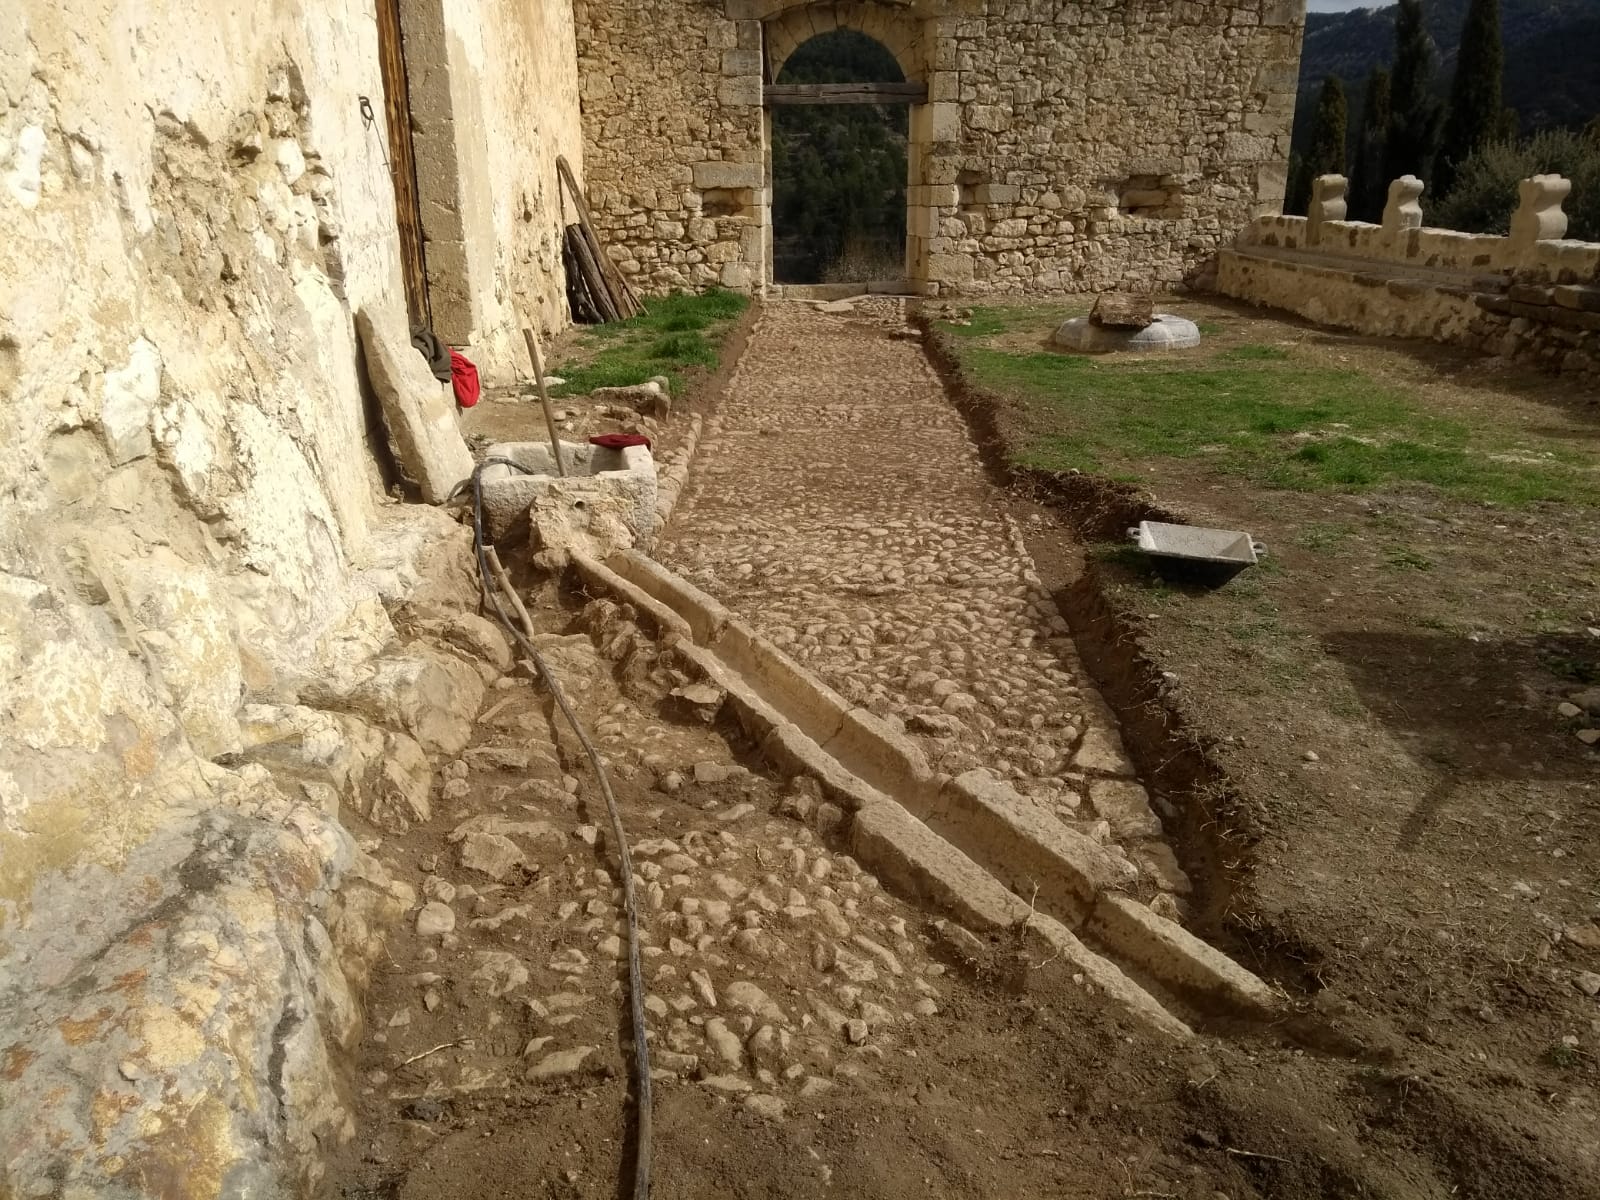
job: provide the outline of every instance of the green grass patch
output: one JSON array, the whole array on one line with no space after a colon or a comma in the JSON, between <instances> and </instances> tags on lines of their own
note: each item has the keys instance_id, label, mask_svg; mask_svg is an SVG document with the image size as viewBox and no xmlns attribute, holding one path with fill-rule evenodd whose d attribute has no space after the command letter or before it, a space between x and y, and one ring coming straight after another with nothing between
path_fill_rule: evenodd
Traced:
<instances>
[{"instance_id":1,"label":"green grass patch","mask_svg":"<svg viewBox=\"0 0 1600 1200\"><path fill-rule=\"evenodd\" d=\"M955 337L974 340L996 336L1019 330L1037 329L1043 337L1069 317L1087 315L1088 307L1081 305L1038 305L982 306L971 309L964 323L946 322L937 324L938 329Z\"/></svg>"},{"instance_id":2,"label":"green grass patch","mask_svg":"<svg viewBox=\"0 0 1600 1200\"><path fill-rule=\"evenodd\" d=\"M581 335L582 346L593 353L558 365L552 371L565 381L551 393L557 396L584 394L596 388L637 385L659 375L667 378L674 393L682 392L684 372L697 367L713 370L719 365L719 345L733 323L748 308L749 297L719 289L699 294L680 294L647 300L644 313L628 320L589 327Z\"/></svg>"},{"instance_id":3,"label":"green grass patch","mask_svg":"<svg viewBox=\"0 0 1600 1200\"><path fill-rule=\"evenodd\" d=\"M1600 504L1600 480L1569 447L1554 448L1549 457L1531 463L1490 456L1516 448L1501 431L1428 412L1400 392L1360 372L1299 366L1288 352L1271 346L1240 346L1208 356L1148 362L1106 361L1068 354L1010 352L980 345L962 347L963 362L977 384L1022 399L1046 433L1033 439L1018 456L1026 465L1053 470L1077 469L1109 476L1147 469L1154 459L1202 459L1218 474L1238 476L1257 486L1305 491L1362 492L1403 485L1426 485L1459 498L1513 507L1546 500ZM978 310L974 320L999 310Z\"/></svg>"},{"instance_id":4,"label":"green grass patch","mask_svg":"<svg viewBox=\"0 0 1600 1200\"><path fill-rule=\"evenodd\" d=\"M1244 345L1223 350L1215 356L1217 361L1232 362L1276 362L1287 361L1290 357L1289 352L1279 347L1258 345Z\"/></svg>"}]
</instances>

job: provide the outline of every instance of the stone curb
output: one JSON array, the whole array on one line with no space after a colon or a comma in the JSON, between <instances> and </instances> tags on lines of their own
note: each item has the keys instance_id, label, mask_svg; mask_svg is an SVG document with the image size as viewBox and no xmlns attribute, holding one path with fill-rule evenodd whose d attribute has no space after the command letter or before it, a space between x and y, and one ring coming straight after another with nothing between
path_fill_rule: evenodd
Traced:
<instances>
[{"instance_id":1,"label":"stone curb","mask_svg":"<svg viewBox=\"0 0 1600 1200\"><path fill-rule=\"evenodd\" d=\"M1036 912L982 868L898 804L886 799L857 813L851 827L850 849L857 859L869 865L882 883L898 893L949 913L971 928L999 931L1025 928L1026 933L1129 1011L1162 1032L1180 1039L1193 1035L1190 1029L1115 965L1088 948L1060 922Z\"/></svg>"},{"instance_id":2,"label":"stone curb","mask_svg":"<svg viewBox=\"0 0 1600 1200\"><path fill-rule=\"evenodd\" d=\"M1264 1017L1276 1014L1280 998L1261 980L1176 923L1127 896L1105 894L1097 902L1086 927L1089 934L1125 959L1157 975L1169 986L1185 994L1201 996L1232 1009Z\"/></svg>"},{"instance_id":3,"label":"stone curb","mask_svg":"<svg viewBox=\"0 0 1600 1200\"><path fill-rule=\"evenodd\" d=\"M656 534L658 538L667 525L681 495L682 490L687 486L688 475L696 453L703 426L703 417L699 414L693 414L683 444L675 453L675 460L658 469L657 519Z\"/></svg>"},{"instance_id":4,"label":"stone curb","mask_svg":"<svg viewBox=\"0 0 1600 1200\"><path fill-rule=\"evenodd\" d=\"M1183 1027L1158 1001L1111 963L1082 945L1070 927L1081 928L1150 978L1180 995L1256 1016L1275 1010L1277 997L1260 980L1178 925L1118 891L1136 878L1136 869L1098 843L1035 808L1007 784L978 769L953 779L934 775L916 743L865 710L857 709L705 593L640 552L624 549L602 563L578 554L573 559L585 583L625 599L673 639L673 650L684 663L725 691L742 725L777 769L814 778L829 798L854 814L851 847L867 865L908 893L988 929L1012 928L1024 919L1058 953L1133 1011Z\"/></svg>"}]
</instances>

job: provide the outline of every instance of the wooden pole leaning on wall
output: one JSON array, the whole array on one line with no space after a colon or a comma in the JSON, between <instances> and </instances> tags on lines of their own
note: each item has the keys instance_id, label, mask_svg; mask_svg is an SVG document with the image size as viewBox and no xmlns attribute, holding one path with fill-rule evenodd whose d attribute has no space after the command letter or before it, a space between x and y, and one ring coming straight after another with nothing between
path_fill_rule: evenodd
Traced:
<instances>
[{"instance_id":1,"label":"wooden pole leaning on wall","mask_svg":"<svg viewBox=\"0 0 1600 1200\"><path fill-rule=\"evenodd\" d=\"M522 330L534 369L538 393L551 443L552 454L558 476L565 477L567 473L561 450L559 433L549 400L542 356L537 338L531 326L525 324Z\"/></svg>"},{"instance_id":2,"label":"wooden pole leaning on wall","mask_svg":"<svg viewBox=\"0 0 1600 1200\"><path fill-rule=\"evenodd\" d=\"M556 163L559 177L572 196L583 233L583 240L592 255L604 286L620 318L625 319L642 312L642 305L616 265L605 252L596 232L587 201L565 157L557 156Z\"/></svg>"},{"instance_id":3,"label":"wooden pole leaning on wall","mask_svg":"<svg viewBox=\"0 0 1600 1200\"><path fill-rule=\"evenodd\" d=\"M585 288L602 321L606 322L624 319L624 313L619 307L619 301L612 293L595 256L592 246L581 225L573 225L568 227L574 257L578 265Z\"/></svg>"}]
</instances>

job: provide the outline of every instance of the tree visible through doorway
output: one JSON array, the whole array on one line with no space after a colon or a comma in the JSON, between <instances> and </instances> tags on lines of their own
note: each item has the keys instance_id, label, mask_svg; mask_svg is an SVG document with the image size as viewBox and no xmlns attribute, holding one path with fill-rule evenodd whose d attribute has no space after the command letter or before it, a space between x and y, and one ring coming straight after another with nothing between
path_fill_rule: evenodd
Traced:
<instances>
[{"instance_id":1,"label":"tree visible through doorway","mask_svg":"<svg viewBox=\"0 0 1600 1200\"><path fill-rule=\"evenodd\" d=\"M862 282L904 277L908 111L905 105L798 105L772 109L774 275L778 283ZM791 54L776 82L784 84L875 82L904 82L904 75L892 54L876 39L842 28L813 38Z\"/></svg>"}]
</instances>

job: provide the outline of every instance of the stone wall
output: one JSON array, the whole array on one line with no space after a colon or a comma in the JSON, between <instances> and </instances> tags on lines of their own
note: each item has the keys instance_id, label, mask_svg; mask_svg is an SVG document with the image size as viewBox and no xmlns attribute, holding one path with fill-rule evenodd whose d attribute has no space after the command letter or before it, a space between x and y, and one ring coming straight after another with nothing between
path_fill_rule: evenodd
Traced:
<instances>
[{"instance_id":1,"label":"stone wall","mask_svg":"<svg viewBox=\"0 0 1600 1200\"><path fill-rule=\"evenodd\" d=\"M1279 209L1283 193L1303 16L1300 0L1230 0L1226 3L1035 0L649 0L633 4L588 0L576 8L587 160L604 234L624 270L655 290L710 284L759 287L770 282L770 178L761 93L790 53L814 34L845 26L875 36L896 54L909 81L926 83L929 100L911 110L907 276L915 289L930 295L1092 290L1114 284L1151 288L1176 284L1201 266L1251 217Z\"/></svg>"},{"instance_id":2,"label":"stone wall","mask_svg":"<svg viewBox=\"0 0 1600 1200\"><path fill-rule=\"evenodd\" d=\"M1539 176L1521 183L1521 202L1506 236L1472 234L1423 226L1422 183L1410 177L1394 182L1382 225L1344 220L1346 180L1331 175L1316 180L1309 217L1269 216L1256 219L1220 257L1216 288L1225 295L1294 312L1315 321L1372 334L1424 338L1464 346L1587 380L1600 379L1600 244L1565 239L1566 219L1561 208L1571 184L1556 176Z\"/></svg>"},{"instance_id":3,"label":"stone wall","mask_svg":"<svg viewBox=\"0 0 1600 1200\"><path fill-rule=\"evenodd\" d=\"M417 171L434 326L442 339L469 348L467 352L494 380L528 373L519 324L528 317L547 332L568 324L561 256L561 220L555 159L564 154L576 172L583 170L572 6L567 2L401 0L416 141Z\"/></svg>"},{"instance_id":4,"label":"stone wall","mask_svg":"<svg viewBox=\"0 0 1600 1200\"><path fill-rule=\"evenodd\" d=\"M626 276L655 292L720 285L747 291L765 280L765 213L770 204L764 182L762 118L758 82L762 58L760 21L726 19L721 0L575 0L587 190L602 239Z\"/></svg>"},{"instance_id":5,"label":"stone wall","mask_svg":"<svg viewBox=\"0 0 1600 1200\"><path fill-rule=\"evenodd\" d=\"M427 808L435 756L454 752L483 688L464 604L474 599L462 528L440 511L385 496L384 447L352 323L357 310L373 313L407 341L373 0L292 0L269 6L23 0L0 8L0 620L0 1126L0 1195L276 1195L315 1179L316 1154L349 1136L339 1054L359 1031L359 982L404 900L341 823L362 821L367 835ZM450 4L451 85L467 161L473 332L493 375L508 373L519 295L551 326L561 323L553 153L579 154L570 20L563 5ZM403 634L396 613L433 612Z\"/></svg>"}]
</instances>

